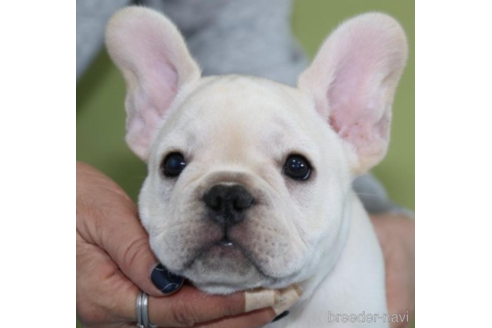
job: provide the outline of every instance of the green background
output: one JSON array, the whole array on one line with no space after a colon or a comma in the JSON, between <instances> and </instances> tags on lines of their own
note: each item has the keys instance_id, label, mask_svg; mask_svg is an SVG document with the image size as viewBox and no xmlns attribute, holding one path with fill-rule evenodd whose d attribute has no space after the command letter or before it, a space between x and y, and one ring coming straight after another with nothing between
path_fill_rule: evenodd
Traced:
<instances>
[{"instance_id":1,"label":"green background","mask_svg":"<svg viewBox=\"0 0 492 328\"><path fill-rule=\"evenodd\" d=\"M392 139L387 157L373 172L382 181L391 197L401 205L414 210L415 175L414 170L415 157L414 152L415 142L414 115L415 101L414 46L415 6L414 1L376 0L355 0L333 1L319 0L303 1L297 0L294 5L293 18L293 31L310 56L314 56L321 43L329 32L345 19L364 12L373 11L385 12L393 16L403 25L409 40L409 60L395 98L392 134ZM135 199L146 173L146 167L129 150L124 142L125 113L123 105L125 89L122 78L110 61L105 51L102 51L94 63L77 84L77 160L88 162L106 173L118 183Z\"/></svg>"},{"instance_id":2,"label":"green background","mask_svg":"<svg viewBox=\"0 0 492 328\"><path fill-rule=\"evenodd\" d=\"M320 0L302 1L295 1L293 16L293 30L308 53L313 56L328 33L342 21L347 18L367 11L380 11L388 13L400 21L407 33L410 46L409 60L395 98L391 145L386 159L373 171L383 183L394 200L407 208L414 209L414 132L414 109L415 105L414 80L414 1L378 0L362 0L324 1ZM125 88L122 78L110 61L104 50L77 85L77 159L90 163L110 176L135 199L146 172L145 166L129 151L124 141L125 114L123 105Z\"/></svg>"},{"instance_id":3,"label":"green background","mask_svg":"<svg viewBox=\"0 0 492 328\"><path fill-rule=\"evenodd\" d=\"M410 209L415 210L415 117L414 113L415 107L415 58L414 54L415 44L415 2L406 0L350 0L336 1L316 0L306 1L296 0L293 15L293 28L301 43L310 55L314 56L326 34L334 28L345 19L364 12L378 11L387 13L394 17L401 23L407 34L409 45L409 56L408 63L398 88L393 108L393 121L390 147L386 158L373 171L385 186L391 198L400 204Z\"/></svg>"}]
</instances>

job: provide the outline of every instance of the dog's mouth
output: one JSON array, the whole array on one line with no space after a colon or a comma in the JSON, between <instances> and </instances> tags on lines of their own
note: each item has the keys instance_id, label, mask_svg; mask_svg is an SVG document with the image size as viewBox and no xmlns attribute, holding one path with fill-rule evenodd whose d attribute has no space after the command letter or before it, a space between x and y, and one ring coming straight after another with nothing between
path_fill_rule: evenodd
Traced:
<instances>
[{"instance_id":1,"label":"dog's mouth","mask_svg":"<svg viewBox=\"0 0 492 328\"><path fill-rule=\"evenodd\" d=\"M201 247L200 251L196 253L194 257L184 266L185 270L190 268L200 261L200 262L215 263L214 267L227 263L231 264L232 263L240 264L243 266L252 266L261 272L261 269L250 252L243 245L225 235L220 240L211 242Z\"/></svg>"},{"instance_id":2,"label":"dog's mouth","mask_svg":"<svg viewBox=\"0 0 492 328\"><path fill-rule=\"evenodd\" d=\"M244 250L238 244L227 238L221 240L211 244L204 248L200 253L195 259L196 260L207 258L227 258L231 260L240 261L245 261Z\"/></svg>"},{"instance_id":3,"label":"dog's mouth","mask_svg":"<svg viewBox=\"0 0 492 328\"><path fill-rule=\"evenodd\" d=\"M234 260L238 261L243 260L248 260L250 259L244 255L247 253L245 249L236 242L232 240L229 237L225 236L218 241L210 243L202 248L200 252L192 261L193 262L201 258L208 257L214 257L216 256L223 257L227 256ZM190 263L190 267L191 265L194 263Z\"/></svg>"},{"instance_id":4,"label":"dog's mouth","mask_svg":"<svg viewBox=\"0 0 492 328\"><path fill-rule=\"evenodd\" d=\"M237 248L241 248L237 242L236 242L229 236L227 228L225 228L223 232L223 235L221 239L215 242L210 243L209 245L204 247L204 248L206 252L207 248L212 248L217 247L227 249Z\"/></svg>"},{"instance_id":5,"label":"dog's mouth","mask_svg":"<svg viewBox=\"0 0 492 328\"><path fill-rule=\"evenodd\" d=\"M226 238L222 240L217 243L216 242L216 246L223 247L233 247L235 246L234 242L231 241Z\"/></svg>"},{"instance_id":6,"label":"dog's mouth","mask_svg":"<svg viewBox=\"0 0 492 328\"><path fill-rule=\"evenodd\" d=\"M215 243L215 246L224 247L232 247L236 246L236 244L230 237L228 233L227 228L224 228L223 235L221 239Z\"/></svg>"},{"instance_id":7,"label":"dog's mouth","mask_svg":"<svg viewBox=\"0 0 492 328\"><path fill-rule=\"evenodd\" d=\"M265 272L261 264L251 252L237 241L224 238L205 247L189 262L180 274L191 280L194 285L201 289L211 293L227 294L237 291L261 287L268 288L283 288L294 281L299 272L298 271L281 276L273 276Z\"/></svg>"}]
</instances>

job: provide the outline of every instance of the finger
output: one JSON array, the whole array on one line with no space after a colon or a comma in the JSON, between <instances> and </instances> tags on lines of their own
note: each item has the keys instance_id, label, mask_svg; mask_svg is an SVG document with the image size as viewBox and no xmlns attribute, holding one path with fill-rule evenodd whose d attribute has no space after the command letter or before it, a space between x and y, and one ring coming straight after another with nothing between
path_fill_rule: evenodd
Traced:
<instances>
[{"instance_id":1,"label":"finger","mask_svg":"<svg viewBox=\"0 0 492 328\"><path fill-rule=\"evenodd\" d=\"M201 324L194 326L194 328L228 328L232 327L237 328L253 328L262 327L272 322L275 318L276 314L272 308L268 308L266 309L258 310L251 312L226 318L213 321Z\"/></svg>"},{"instance_id":2,"label":"finger","mask_svg":"<svg viewBox=\"0 0 492 328\"><path fill-rule=\"evenodd\" d=\"M246 310L246 293L236 293L224 296L206 294L190 286L184 286L178 293L170 297L160 298L151 297L149 300L149 317L152 323L162 326L183 327L190 327L195 324L223 318L240 314L258 309L258 307L265 308L274 306L278 298L275 297L275 292L271 291L272 297L262 299L255 305Z\"/></svg>"},{"instance_id":3,"label":"finger","mask_svg":"<svg viewBox=\"0 0 492 328\"><path fill-rule=\"evenodd\" d=\"M150 279L150 273L157 261L150 249L147 234L141 225L135 204L117 184L104 174L87 165L78 165L77 170L78 193L77 200L77 230L88 242L93 243L106 251L126 276L130 278L140 289L151 295L163 295L153 285Z\"/></svg>"},{"instance_id":4,"label":"finger","mask_svg":"<svg viewBox=\"0 0 492 328\"><path fill-rule=\"evenodd\" d=\"M148 235L141 225L135 208L112 212L111 218L108 218L103 226L103 234L101 238L102 248L105 249L121 270L132 282L149 295L158 296L164 295L152 282L150 278L152 270L158 263L150 248Z\"/></svg>"},{"instance_id":5,"label":"finger","mask_svg":"<svg viewBox=\"0 0 492 328\"><path fill-rule=\"evenodd\" d=\"M95 245L84 242L81 237L77 234L77 317L87 326L102 326L109 323L115 323L132 322L136 320L136 297L138 293L138 289L118 268L105 252Z\"/></svg>"},{"instance_id":6,"label":"finger","mask_svg":"<svg viewBox=\"0 0 492 328\"><path fill-rule=\"evenodd\" d=\"M384 214L386 215L371 216L379 241L382 247L385 262L386 284L387 297L389 313L394 313L412 318L414 313L415 287L414 269L415 265L415 221L404 216L392 214ZM390 327L404 327L410 323L404 322L392 323Z\"/></svg>"}]
</instances>

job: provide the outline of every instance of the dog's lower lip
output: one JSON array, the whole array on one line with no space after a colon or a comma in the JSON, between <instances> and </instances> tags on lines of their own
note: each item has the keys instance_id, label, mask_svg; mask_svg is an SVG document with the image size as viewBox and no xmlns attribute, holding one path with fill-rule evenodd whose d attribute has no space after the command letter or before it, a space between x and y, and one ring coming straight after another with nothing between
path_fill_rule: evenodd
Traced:
<instances>
[{"instance_id":1,"label":"dog's lower lip","mask_svg":"<svg viewBox=\"0 0 492 328\"><path fill-rule=\"evenodd\" d=\"M220 241L219 244L221 246L229 247L234 246L234 243L228 240L222 240L224 241Z\"/></svg>"}]
</instances>

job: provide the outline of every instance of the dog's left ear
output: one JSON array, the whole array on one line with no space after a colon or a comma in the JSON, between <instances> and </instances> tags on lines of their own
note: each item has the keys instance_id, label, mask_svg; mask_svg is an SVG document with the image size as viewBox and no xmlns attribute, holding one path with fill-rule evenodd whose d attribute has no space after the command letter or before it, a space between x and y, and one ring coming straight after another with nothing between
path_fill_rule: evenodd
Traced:
<instances>
[{"instance_id":1,"label":"dog's left ear","mask_svg":"<svg viewBox=\"0 0 492 328\"><path fill-rule=\"evenodd\" d=\"M404 31L394 19L384 14L372 13L356 17L344 23L334 31L330 37L326 40L309 68L301 74L298 83L299 88L313 97L317 111L325 119L345 142L351 154L356 153L353 168L355 174L364 173L378 163L385 155L389 140L391 117L391 109L396 88L406 62L407 54L407 43Z\"/></svg>"}]
</instances>

